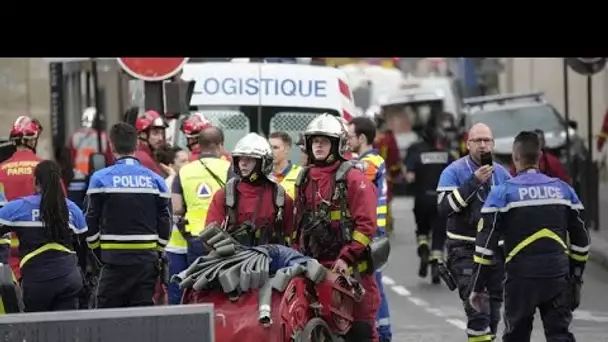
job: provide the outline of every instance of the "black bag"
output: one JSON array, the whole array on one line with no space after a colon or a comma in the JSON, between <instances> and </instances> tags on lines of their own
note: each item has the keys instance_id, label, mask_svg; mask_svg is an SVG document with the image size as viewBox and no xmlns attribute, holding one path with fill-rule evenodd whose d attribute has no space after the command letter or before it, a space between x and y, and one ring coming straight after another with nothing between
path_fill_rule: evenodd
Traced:
<instances>
[{"instance_id":1,"label":"black bag","mask_svg":"<svg viewBox=\"0 0 608 342\"><path fill-rule=\"evenodd\" d=\"M14 278L10 265L0 264L0 297L2 304L0 307L0 314L20 313L24 311L24 307L19 286Z\"/></svg>"}]
</instances>

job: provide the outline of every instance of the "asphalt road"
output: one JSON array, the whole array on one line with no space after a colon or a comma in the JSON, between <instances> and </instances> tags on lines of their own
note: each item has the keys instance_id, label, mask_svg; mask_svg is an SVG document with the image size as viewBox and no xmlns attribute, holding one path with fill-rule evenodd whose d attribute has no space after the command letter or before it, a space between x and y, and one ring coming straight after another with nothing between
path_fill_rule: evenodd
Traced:
<instances>
[{"instance_id":1,"label":"asphalt road","mask_svg":"<svg viewBox=\"0 0 608 342\"><path fill-rule=\"evenodd\" d=\"M456 292L450 292L444 284L436 285L431 284L430 279L420 279L417 274L418 264L414 231L415 227L412 211L412 200L405 198L396 198L393 202L393 214L396 219L395 231L392 236L392 249L389 263L384 272L383 282L389 301L393 326L393 342L466 342L466 318L459 298ZM587 342L608 342L608 271L595 264L589 263L586 270L581 307L576 311L572 329L578 341ZM540 316L536 316L532 341L545 341ZM505 322L501 321L500 326L501 332Z\"/></svg>"}]
</instances>

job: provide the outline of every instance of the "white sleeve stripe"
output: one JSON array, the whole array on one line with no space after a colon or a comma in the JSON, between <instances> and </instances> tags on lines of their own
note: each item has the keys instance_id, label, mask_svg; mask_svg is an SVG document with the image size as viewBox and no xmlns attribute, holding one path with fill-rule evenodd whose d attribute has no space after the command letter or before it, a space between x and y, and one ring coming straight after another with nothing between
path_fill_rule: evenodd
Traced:
<instances>
[{"instance_id":1,"label":"white sleeve stripe","mask_svg":"<svg viewBox=\"0 0 608 342\"><path fill-rule=\"evenodd\" d=\"M575 245L571 245L570 248L570 250L575 252L582 253L588 253L590 249L590 246L588 245L584 247L582 247Z\"/></svg>"},{"instance_id":2,"label":"white sleeve stripe","mask_svg":"<svg viewBox=\"0 0 608 342\"><path fill-rule=\"evenodd\" d=\"M455 203L452 197L453 196L448 196L448 202L450 206L454 212L460 212L461 210Z\"/></svg>"},{"instance_id":3,"label":"white sleeve stripe","mask_svg":"<svg viewBox=\"0 0 608 342\"><path fill-rule=\"evenodd\" d=\"M480 246L476 246L475 248L475 252L485 255L490 256L494 255L494 252L491 250Z\"/></svg>"},{"instance_id":4,"label":"white sleeve stripe","mask_svg":"<svg viewBox=\"0 0 608 342\"><path fill-rule=\"evenodd\" d=\"M100 235L99 231L98 233L95 234L86 238L86 241L90 243L94 242L99 239Z\"/></svg>"},{"instance_id":5,"label":"white sleeve stripe","mask_svg":"<svg viewBox=\"0 0 608 342\"><path fill-rule=\"evenodd\" d=\"M459 188L455 186L446 186L444 187L437 187L436 191L441 192L446 192L453 191Z\"/></svg>"}]
</instances>

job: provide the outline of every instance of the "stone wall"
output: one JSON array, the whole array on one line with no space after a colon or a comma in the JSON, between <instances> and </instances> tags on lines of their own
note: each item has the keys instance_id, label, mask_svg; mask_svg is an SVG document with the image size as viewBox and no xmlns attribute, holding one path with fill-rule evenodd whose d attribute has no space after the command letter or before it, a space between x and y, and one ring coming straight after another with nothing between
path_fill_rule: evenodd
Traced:
<instances>
[{"instance_id":1,"label":"stone wall","mask_svg":"<svg viewBox=\"0 0 608 342\"><path fill-rule=\"evenodd\" d=\"M50 117L49 113L50 97L48 64L41 58L0 58L0 137L7 138L11 126L16 118L21 115L29 115L39 120L45 129L39 141L39 154L43 157L48 158L52 156L50 130Z\"/></svg>"}]
</instances>

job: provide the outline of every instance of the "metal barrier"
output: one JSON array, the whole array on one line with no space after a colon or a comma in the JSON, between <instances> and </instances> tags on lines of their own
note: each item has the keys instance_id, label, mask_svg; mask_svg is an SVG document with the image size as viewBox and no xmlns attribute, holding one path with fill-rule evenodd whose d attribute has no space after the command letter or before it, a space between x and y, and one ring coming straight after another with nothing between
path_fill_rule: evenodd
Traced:
<instances>
[{"instance_id":1,"label":"metal barrier","mask_svg":"<svg viewBox=\"0 0 608 342\"><path fill-rule=\"evenodd\" d=\"M101 341L124 342L144 341L149 342L169 342L173 341L188 342L214 342L214 314L213 305L209 304L195 305L109 309L17 314L0 316L0 341L9 342L35 341L54 342L72 341L87 342L97 342Z\"/></svg>"}]
</instances>

